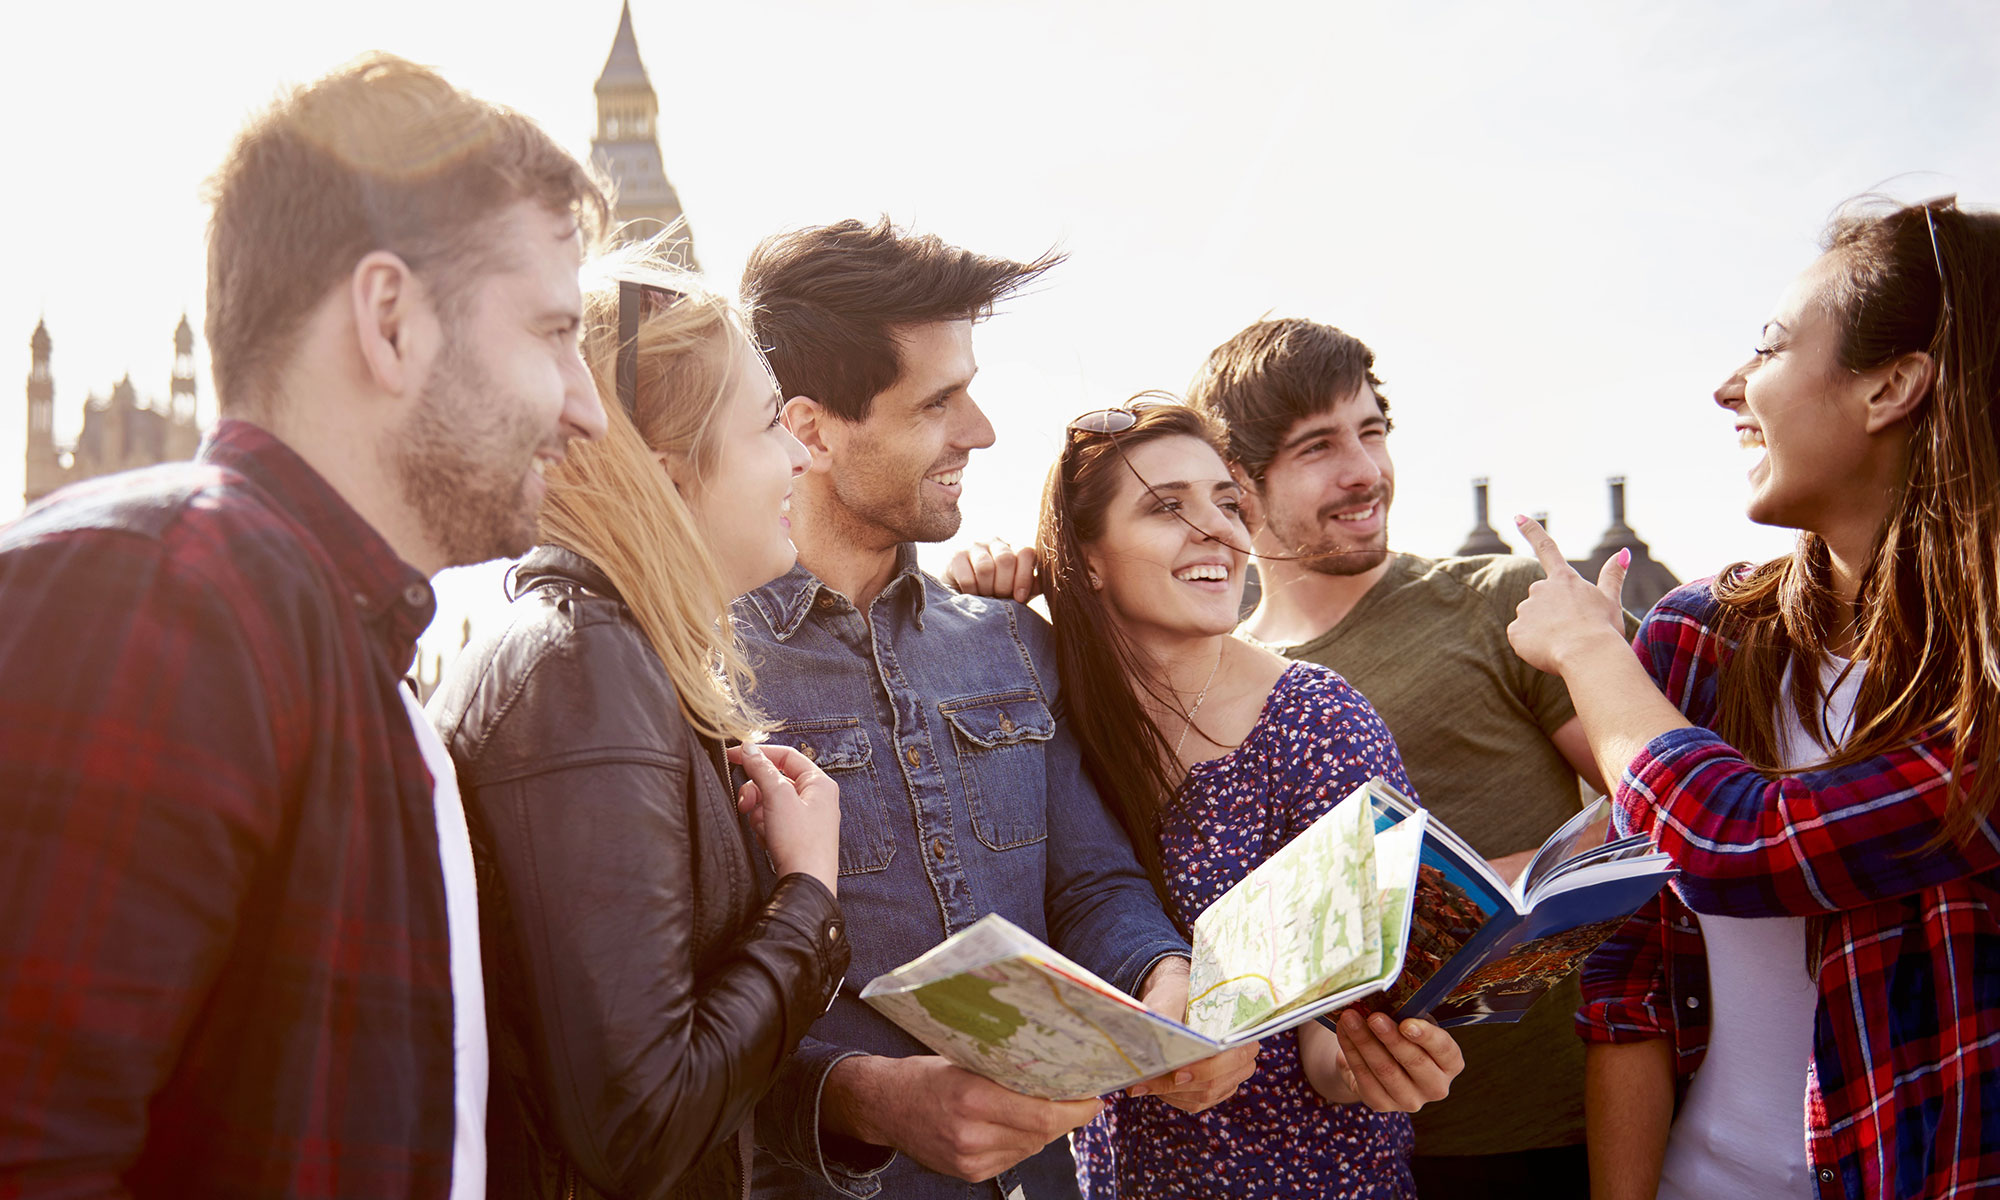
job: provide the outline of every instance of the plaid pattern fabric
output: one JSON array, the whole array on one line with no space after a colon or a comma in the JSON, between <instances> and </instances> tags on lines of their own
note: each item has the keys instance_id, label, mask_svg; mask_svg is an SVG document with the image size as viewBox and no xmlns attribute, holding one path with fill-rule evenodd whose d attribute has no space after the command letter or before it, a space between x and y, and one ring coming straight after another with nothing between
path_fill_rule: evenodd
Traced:
<instances>
[{"instance_id":1,"label":"plaid pattern fabric","mask_svg":"<svg viewBox=\"0 0 2000 1200\"><path fill-rule=\"evenodd\" d=\"M1930 845L1941 824L1954 749L1939 735L1854 766L1773 779L1760 774L1704 727L1714 719L1717 674L1727 668L1730 648L1714 631L1719 607L1706 581L1677 590L1652 610L1634 647L1667 697L1697 726L1657 737L1628 767L1614 800L1619 830L1647 833L1682 869L1674 890L1643 909L1586 965L1579 1031L1587 1041L1620 1042L1671 1036L1683 1087L1705 1053L1708 1031L1706 962L1696 912L1745 917L1800 915L1818 918L1825 937L1807 1102L1807 1149L1821 1198L1966 1197L2000 1193L2000 855L2000 837L1985 823L1967 844Z\"/></svg>"},{"instance_id":2,"label":"plaid pattern fabric","mask_svg":"<svg viewBox=\"0 0 2000 1200\"><path fill-rule=\"evenodd\" d=\"M0 1196L446 1197L453 1138L452 1012L445 905L431 781L397 690L435 605L428 583L284 444L251 425L224 421L198 459L67 488L0 532L0 870Z\"/></svg>"}]
</instances>

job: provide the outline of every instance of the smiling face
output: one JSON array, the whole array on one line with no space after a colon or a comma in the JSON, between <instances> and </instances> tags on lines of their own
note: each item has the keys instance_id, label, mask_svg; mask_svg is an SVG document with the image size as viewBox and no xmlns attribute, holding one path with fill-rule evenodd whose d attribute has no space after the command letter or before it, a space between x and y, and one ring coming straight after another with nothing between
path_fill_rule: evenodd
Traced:
<instances>
[{"instance_id":1,"label":"smiling face","mask_svg":"<svg viewBox=\"0 0 2000 1200\"><path fill-rule=\"evenodd\" d=\"M1127 635L1141 641L1162 636L1212 636L1235 628L1243 589L1248 536L1240 508L1241 490L1214 449L1196 437L1170 435L1129 447L1125 456L1129 463L1103 514L1101 535L1083 548L1086 562L1101 587L1106 604Z\"/></svg>"},{"instance_id":2,"label":"smiling face","mask_svg":"<svg viewBox=\"0 0 2000 1200\"><path fill-rule=\"evenodd\" d=\"M885 547L906 541L937 542L952 537L959 529L963 472L972 451L993 445L993 428L968 391L977 369L971 345L972 321L959 320L904 327L895 336L902 371L897 383L874 397L867 417L859 422L828 419L820 427L833 460L832 494L852 525Z\"/></svg>"},{"instance_id":3,"label":"smiling face","mask_svg":"<svg viewBox=\"0 0 2000 1200\"><path fill-rule=\"evenodd\" d=\"M797 559L790 537L789 505L793 480L809 462L805 449L778 420L783 399L764 359L746 338L735 339L731 390L716 416L714 460L701 480L686 462L672 459L666 464L687 502L732 596L745 593L786 573Z\"/></svg>"},{"instance_id":4,"label":"smiling face","mask_svg":"<svg viewBox=\"0 0 2000 1200\"><path fill-rule=\"evenodd\" d=\"M523 200L494 221L493 242L504 249L501 265L469 284L461 310L441 315L441 346L407 418L390 433L386 449L403 502L416 514L448 567L519 555L533 545L549 467L561 461L570 438L600 436L606 419L578 345L582 306L578 280L582 246L574 218Z\"/></svg>"},{"instance_id":5,"label":"smiling face","mask_svg":"<svg viewBox=\"0 0 2000 1200\"><path fill-rule=\"evenodd\" d=\"M1847 541L1859 536L1865 546L1887 510L1888 497L1901 473L1902 442L1869 434L1868 398L1876 383L1873 374L1851 371L1840 365L1842 326L1823 297L1840 264L1834 255L1826 255L1798 277L1782 297L1751 358L1733 372L1715 392L1716 402L1734 415L1739 444L1756 456L1747 473L1752 488L1746 514L1757 523L1804 529Z\"/></svg>"},{"instance_id":6,"label":"smiling face","mask_svg":"<svg viewBox=\"0 0 2000 1200\"><path fill-rule=\"evenodd\" d=\"M1267 466L1259 491L1264 520L1258 545L1274 554L1327 556L1302 560L1301 565L1322 574L1347 576L1363 574L1382 564L1388 553L1386 517L1393 498L1394 476L1386 440L1391 425L1371 386L1365 383L1321 412L1299 419L1287 432Z\"/></svg>"}]
</instances>

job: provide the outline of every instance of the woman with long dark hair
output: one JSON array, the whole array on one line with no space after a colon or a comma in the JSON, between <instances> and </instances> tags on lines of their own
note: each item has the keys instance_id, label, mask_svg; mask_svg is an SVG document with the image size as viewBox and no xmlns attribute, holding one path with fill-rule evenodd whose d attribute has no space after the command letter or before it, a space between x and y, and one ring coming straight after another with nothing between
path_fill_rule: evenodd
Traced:
<instances>
[{"instance_id":1,"label":"woman with long dark hair","mask_svg":"<svg viewBox=\"0 0 2000 1200\"><path fill-rule=\"evenodd\" d=\"M1665 597L1628 650L1619 626L1617 565L1594 587L1579 578L1533 521L1522 523L1550 575L1522 605L1509 635L1524 660L1564 677L1614 798L1619 832L1646 832L1682 869L1678 882L1592 957L1583 982L1593 1193L1602 1198L1719 1196L1932 1197L1986 1195L2000 1177L2000 849L1992 818L2000 792L2000 323L2000 213L1964 211L1948 200L1901 207L1852 206L1832 223L1824 253L1785 293L1752 354L1714 393L1745 445L1765 452L1750 471L1749 517L1801 531L1792 553L1758 566L1740 564Z\"/></svg>"},{"instance_id":2,"label":"woman with long dark hair","mask_svg":"<svg viewBox=\"0 0 2000 1200\"><path fill-rule=\"evenodd\" d=\"M1329 669L1285 659L1231 636L1243 589L1248 540L1240 509L1241 490L1223 463L1220 433L1208 419L1180 404L1142 401L1074 421L1045 490L1038 546L1056 641L1064 702L1092 780L1123 823L1171 914L1185 930L1208 904L1370 776L1409 786L1392 738L1366 701ZM1431 1024L1349 1012L1337 1035L1314 1022L1264 1041L1254 1074L1230 1101L1192 1115L1144 1094L1112 1096L1102 1117L1076 1134L1080 1174L1088 1196L1403 1197L1414 1195L1408 1162L1412 1137L1407 1113L1444 1094L1463 1062L1450 1036Z\"/></svg>"}]
</instances>

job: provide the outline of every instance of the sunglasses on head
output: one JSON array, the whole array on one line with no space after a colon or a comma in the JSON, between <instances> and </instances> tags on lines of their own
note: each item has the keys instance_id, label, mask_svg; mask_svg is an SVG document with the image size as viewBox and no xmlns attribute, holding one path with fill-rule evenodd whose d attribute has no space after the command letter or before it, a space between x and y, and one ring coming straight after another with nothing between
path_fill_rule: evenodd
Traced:
<instances>
[{"instance_id":1,"label":"sunglasses on head","mask_svg":"<svg viewBox=\"0 0 2000 1200\"><path fill-rule=\"evenodd\" d=\"M1135 399L1123 405L1089 411L1072 420L1066 427L1068 432L1101 435L1114 435L1131 429L1136 425L1141 415L1148 410L1167 406L1173 402L1141 399Z\"/></svg>"},{"instance_id":2,"label":"sunglasses on head","mask_svg":"<svg viewBox=\"0 0 2000 1200\"><path fill-rule=\"evenodd\" d=\"M628 418L636 421L637 365L637 342L639 326L643 319L664 312L685 297L684 293L660 285L620 279L618 311L618 345L616 361L615 388L618 399Z\"/></svg>"}]
</instances>

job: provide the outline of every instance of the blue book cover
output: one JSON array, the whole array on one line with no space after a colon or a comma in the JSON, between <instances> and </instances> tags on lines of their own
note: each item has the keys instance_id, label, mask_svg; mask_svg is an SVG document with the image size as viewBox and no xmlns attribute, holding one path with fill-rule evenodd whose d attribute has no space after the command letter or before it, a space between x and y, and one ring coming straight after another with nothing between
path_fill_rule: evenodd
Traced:
<instances>
[{"instance_id":1,"label":"blue book cover","mask_svg":"<svg viewBox=\"0 0 2000 1200\"><path fill-rule=\"evenodd\" d=\"M1519 1021L1539 997L1574 971L1581 961L1675 874L1666 855L1653 851L1643 837L1604 841L1610 806L1601 799L1572 818L1547 841L1514 885L1501 880L1468 844L1432 817L1424 834L1404 972L1373 1006L1401 1018L1425 1015L1444 1027ZM1419 810L1415 803L1384 786L1375 796L1377 830L1389 828Z\"/></svg>"}]
</instances>

